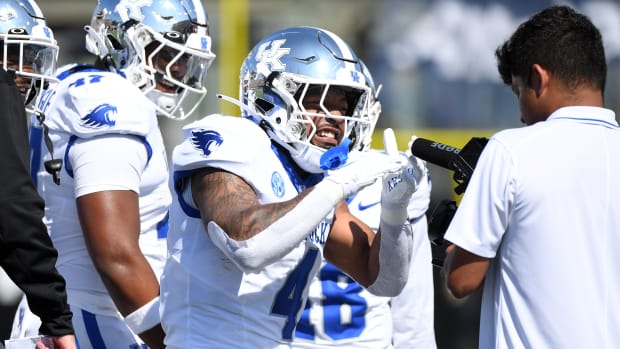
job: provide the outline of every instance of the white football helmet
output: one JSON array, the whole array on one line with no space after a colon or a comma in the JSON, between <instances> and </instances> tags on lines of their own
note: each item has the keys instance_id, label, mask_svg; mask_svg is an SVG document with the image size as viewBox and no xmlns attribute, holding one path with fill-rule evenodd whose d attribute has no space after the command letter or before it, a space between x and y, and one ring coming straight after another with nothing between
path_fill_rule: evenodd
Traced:
<instances>
[{"instance_id":1,"label":"white football helmet","mask_svg":"<svg viewBox=\"0 0 620 349\"><path fill-rule=\"evenodd\" d=\"M0 0L0 42L2 49L0 60L4 69L8 71L14 71L16 76L16 83L25 100L25 104L27 112L33 112L43 89L51 82L57 81L54 75L58 54L58 47L51 29L47 26L42 12L37 4L31 0Z\"/></svg>"},{"instance_id":2,"label":"white football helmet","mask_svg":"<svg viewBox=\"0 0 620 349\"><path fill-rule=\"evenodd\" d=\"M206 95L207 91L205 86L207 71L215 56L211 49L212 42L208 29L208 17L200 0L99 0L92 17L90 26L86 26L86 49L96 55L112 68L120 69L134 85L138 86L155 104L159 114L178 120L185 119L195 110Z\"/></svg>"},{"instance_id":3,"label":"white football helmet","mask_svg":"<svg viewBox=\"0 0 620 349\"><path fill-rule=\"evenodd\" d=\"M316 116L340 119L345 121L345 133L340 140L351 139L350 149L358 149L368 127L361 127L369 121L363 116L368 114L370 90L366 83L362 64L349 45L336 35L326 30L310 27L293 27L274 32L259 42L251 51L243 63L240 73L240 95L242 106L242 115L251 119L265 129L269 137L289 151L294 161L304 170L311 173L322 173L320 158L326 150L310 143L316 132L316 126L310 117ZM349 109L345 116L333 115L324 106L323 101L330 88L343 89L346 93ZM309 113L301 103L310 89L318 87L322 90L321 105L322 113Z\"/></svg>"}]
</instances>

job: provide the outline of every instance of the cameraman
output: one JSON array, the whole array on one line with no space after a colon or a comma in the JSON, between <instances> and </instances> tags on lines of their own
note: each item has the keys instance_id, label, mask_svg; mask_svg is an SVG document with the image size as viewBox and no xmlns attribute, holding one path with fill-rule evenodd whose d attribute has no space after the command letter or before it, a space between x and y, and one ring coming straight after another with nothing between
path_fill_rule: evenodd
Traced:
<instances>
[{"instance_id":1,"label":"cameraman","mask_svg":"<svg viewBox=\"0 0 620 349\"><path fill-rule=\"evenodd\" d=\"M478 289L484 281L479 342L480 348L615 348L620 341L620 256L616 251L620 243L620 203L616 196L620 191L620 130L613 111L603 108L606 62L600 33L588 18L565 6L553 6L543 10L526 21L496 52L498 68L504 82L511 87L519 100L521 119L528 127L503 131L493 136L481 154L466 192L445 236L453 245L448 247L444 270L448 288L457 297L464 297Z\"/></svg>"}]
</instances>

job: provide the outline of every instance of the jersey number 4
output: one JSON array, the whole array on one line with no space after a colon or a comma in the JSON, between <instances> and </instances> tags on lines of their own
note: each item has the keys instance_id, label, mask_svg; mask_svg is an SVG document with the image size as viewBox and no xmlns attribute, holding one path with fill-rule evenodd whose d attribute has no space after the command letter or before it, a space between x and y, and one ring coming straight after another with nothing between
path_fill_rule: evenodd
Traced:
<instances>
[{"instance_id":1,"label":"jersey number 4","mask_svg":"<svg viewBox=\"0 0 620 349\"><path fill-rule=\"evenodd\" d=\"M301 310L304 301L302 297L308 285L310 273L313 267L318 254L318 249L309 249L301 261L289 275L281 288L277 293L271 310L271 314L286 317L287 319L282 330L282 338L286 340L292 340L295 328L297 315Z\"/></svg>"}]
</instances>

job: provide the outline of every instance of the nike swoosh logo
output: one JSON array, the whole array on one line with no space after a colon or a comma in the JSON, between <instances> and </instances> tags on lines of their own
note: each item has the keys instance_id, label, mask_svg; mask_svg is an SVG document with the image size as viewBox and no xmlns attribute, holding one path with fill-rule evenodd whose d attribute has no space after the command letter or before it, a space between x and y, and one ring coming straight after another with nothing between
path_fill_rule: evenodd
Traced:
<instances>
[{"instance_id":1,"label":"nike swoosh logo","mask_svg":"<svg viewBox=\"0 0 620 349\"><path fill-rule=\"evenodd\" d=\"M380 202L380 201L365 205L364 205L360 202L358 205L358 210L361 211L368 209L381 203Z\"/></svg>"}]
</instances>

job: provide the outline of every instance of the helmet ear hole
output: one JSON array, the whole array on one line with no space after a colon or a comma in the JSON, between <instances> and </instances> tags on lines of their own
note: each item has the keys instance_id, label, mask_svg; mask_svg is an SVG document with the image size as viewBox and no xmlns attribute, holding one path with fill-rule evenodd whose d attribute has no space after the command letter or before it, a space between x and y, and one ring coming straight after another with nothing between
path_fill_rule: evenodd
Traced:
<instances>
[{"instance_id":1,"label":"helmet ear hole","mask_svg":"<svg viewBox=\"0 0 620 349\"><path fill-rule=\"evenodd\" d=\"M11 28L8 30L8 34L19 35L26 35L29 33L23 28Z\"/></svg>"},{"instance_id":2,"label":"helmet ear hole","mask_svg":"<svg viewBox=\"0 0 620 349\"><path fill-rule=\"evenodd\" d=\"M122 44L113 36L111 35L107 35L107 38L110 43L115 50L122 50L123 48Z\"/></svg>"},{"instance_id":3,"label":"helmet ear hole","mask_svg":"<svg viewBox=\"0 0 620 349\"><path fill-rule=\"evenodd\" d=\"M259 111L264 114L266 114L271 110L273 109L274 105L271 103L261 98L256 98L255 102L256 106L260 109Z\"/></svg>"}]
</instances>

